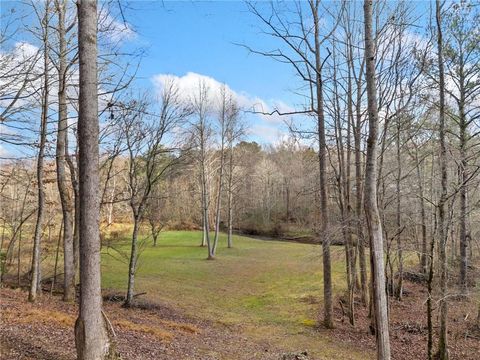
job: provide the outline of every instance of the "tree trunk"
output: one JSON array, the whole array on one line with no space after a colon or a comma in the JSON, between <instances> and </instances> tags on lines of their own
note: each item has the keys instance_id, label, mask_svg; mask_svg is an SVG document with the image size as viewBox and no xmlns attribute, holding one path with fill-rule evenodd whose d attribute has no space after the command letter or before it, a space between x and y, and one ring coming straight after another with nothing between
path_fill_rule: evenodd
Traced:
<instances>
[{"instance_id":1,"label":"tree trunk","mask_svg":"<svg viewBox=\"0 0 480 360\"><path fill-rule=\"evenodd\" d=\"M330 240L328 232L329 226L327 188L326 171L327 173L326 154L327 150L326 145L325 125L323 97L323 82L321 74L322 68L322 62L320 56L320 28L318 8L319 4L311 0L310 5L314 22L315 48L316 86L316 98L317 110L316 108L319 153L319 175L320 197L320 212L322 248L323 266L324 315L324 324L326 328L333 328L333 303L331 266L330 249Z\"/></svg>"},{"instance_id":2,"label":"tree trunk","mask_svg":"<svg viewBox=\"0 0 480 360\"><path fill-rule=\"evenodd\" d=\"M31 272L31 278L29 294L29 301L34 302L40 287L41 275L40 267L41 249L41 238L43 225L45 197L43 177L44 179L44 158L46 138L49 100L49 74L48 70L49 62L49 10L50 2L47 0L45 3L45 13L42 26L43 32L44 56L44 86L42 96L42 108L40 134L39 150L37 162L38 205L37 214L37 219L35 227L33 249Z\"/></svg>"},{"instance_id":3,"label":"tree trunk","mask_svg":"<svg viewBox=\"0 0 480 360\"><path fill-rule=\"evenodd\" d=\"M361 119L362 115L361 102L362 93L361 80L361 71L359 77L357 84L356 118L356 123L354 131L355 163L355 185L356 189L355 212L357 223L356 230L358 253L359 257L360 277L361 299L363 305L368 306L367 270L364 237L362 215L362 165L361 158L362 154L361 149L361 129L362 123Z\"/></svg>"},{"instance_id":4,"label":"tree trunk","mask_svg":"<svg viewBox=\"0 0 480 360\"><path fill-rule=\"evenodd\" d=\"M228 223L227 246L228 248L232 248L233 244L233 238L232 240L233 232L233 169L233 141L230 145L229 154L229 163L228 186Z\"/></svg>"},{"instance_id":5,"label":"tree trunk","mask_svg":"<svg viewBox=\"0 0 480 360\"><path fill-rule=\"evenodd\" d=\"M438 208L439 250L440 291L440 323L438 353L439 360L446 360L450 357L448 355L447 332L447 316L448 312L447 293L447 263L446 248L448 233L446 223L446 214L445 209L447 198L447 185L448 181L447 164L447 155L445 133L445 85L443 55L442 22L440 0L436 0L437 47L438 55L439 79L439 92L440 96L439 113L439 131L440 149L439 158L441 174L441 193Z\"/></svg>"},{"instance_id":6,"label":"tree trunk","mask_svg":"<svg viewBox=\"0 0 480 360\"><path fill-rule=\"evenodd\" d=\"M73 301L75 298L75 272L73 234L73 223L71 199L69 193L66 172L66 158L68 135L68 115L66 93L66 50L65 27L65 11L66 4L65 0L57 0L56 5L58 16L59 48L59 60L58 73L59 79L58 102L58 126L56 152L57 180L63 216L64 256L64 293L63 297L64 301Z\"/></svg>"},{"instance_id":7,"label":"tree trunk","mask_svg":"<svg viewBox=\"0 0 480 360\"><path fill-rule=\"evenodd\" d=\"M17 286L20 287L21 285L21 251L22 233L22 229L24 228L20 228L18 240L17 260Z\"/></svg>"},{"instance_id":8,"label":"tree trunk","mask_svg":"<svg viewBox=\"0 0 480 360\"><path fill-rule=\"evenodd\" d=\"M79 0L77 4L78 8L78 18L79 68L80 72L78 133L79 145L79 190L82 201L80 205L80 291L79 314L75 324L75 336L78 360L99 360L113 357L112 345L107 332L102 310L99 224L100 220L99 175L99 135L97 79L97 2L90 0Z\"/></svg>"},{"instance_id":9,"label":"tree trunk","mask_svg":"<svg viewBox=\"0 0 480 360\"><path fill-rule=\"evenodd\" d=\"M215 215L215 231L212 251L213 255L215 255L218 242L219 234L220 221L221 203L221 199L223 186L224 166L224 147L223 143L224 141L222 138L221 157L220 172L219 176L216 202ZM222 131L223 133L223 128Z\"/></svg>"},{"instance_id":10,"label":"tree trunk","mask_svg":"<svg viewBox=\"0 0 480 360\"><path fill-rule=\"evenodd\" d=\"M377 171L376 167L377 155L378 112L377 107L375 75L375 56L374 43L372 27L372 1L364 0L364 7L365 31L365 48L369 125L369 131L367 143L367 152L365 174L365 214L369 231L371 248L373 291L373 299L375 314L377 349L377 359L382 360L390 360L390 352L389 329L388 323L387 302L385 288L385 277L383 253L383 232L377 205L377 180L376 182Z\"/></svg>"},{"instance_id":11,"label":"tree trunk","mask_svg":"<svg viewBox=\"0 0 480 360\"><path fill-rule=\"evenodd\" d=\"M398 121L397 127L396 142L397 175L396 184L396 216L397 238L398 271L398 282L395 291L396 296L398 300L402 300L403 292L403 255L402 240L401 203L401 189L402 167L401 161L400 132L401 130L400 119L397 119ZM392 282L395 275L392 272Z\"/></svg>"},{"instance_id":12,"label":"tree trunk","mask_svg":"<svg viewBox=\"0 0 480 360\"><path fill-rule=\"evenodd\" d=\"M202 188L202 210L203 214L204 228L203 235L206 242L208 253L207 259L210 260L214 259L214 255L212 251L212 246L210 238L209 229L209 202L208 183L207 179L206 158L205 150L203 141L204 140L202 135L202 150L201 148L202 156L201 170L202 172L201 176Z\"/></svg>"},{"instance_id":13,"label":"tree trunk","mask_svg":"<svg viewBox=\"0 0 480 360\"><path fill-rule=\"evenodd\" d=\"M421 218L421 231L422 241L421 266L422 272L426 275L428 271L427 236L426 212L425 210L424 187L424 180L418 157L418 150L419 149L415 148L415 152L416 168L418 185L419 195L418 193Z\"/></svg>"},{"instance_id":14,"label":"tree trunk","mask_svg":"<svg viewBox=\"0 0 480 360\"><path fill-rule=\"evenodd\" d=\"M467 142L468 126L465 111L465 84L463 52L461 48L460 55L460 64L459 68L460 86L459 113L459 120L460 154L459 176L460 188L460 201L459 205L460 209L459 220L460 237L459 241L460 253L460 273L459 280L462 293L466 296L467 290L467 279L468 257L467 246L468 248L467 229L467 219L468 215L467 206L467 168L468 164L467 159Z\"/></svg>"},{"instance_id":15,"label":"tree trunk","mask_svg":"<svg viewBox=\"0 0 480 360\"><path fill-rule=\"evenodd\" d=\"M57 241L56 254L55 256L54 271L51 286L51 291L50 291L52 294L55 287L57 278L58 261L60 245L62 236L63 226L63 221L60 225L60 229Z\"/></svg>"},{"instance_id":16,"label":"tree trunk","mask_svg":"<svg viewBox=\"0 0 480 360\"><path fill-rule=\"evenodd\" d=\"M137 266L138 248L137 250L138 240L138 236L139 226L140 220L138 215L134 215L134 226L132 235L131 254L130 253L129 272L127 294L126 299L124 305L125 307L129 307L133 305L134 293L135 275Z\"/></svg>"}]
</instances>

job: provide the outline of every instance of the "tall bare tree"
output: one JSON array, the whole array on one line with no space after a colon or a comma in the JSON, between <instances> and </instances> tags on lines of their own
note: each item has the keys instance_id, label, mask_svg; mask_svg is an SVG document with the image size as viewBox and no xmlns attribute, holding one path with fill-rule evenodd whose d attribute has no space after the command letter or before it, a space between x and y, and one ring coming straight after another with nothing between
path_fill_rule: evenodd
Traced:
<instances>
[{"instance_id":1,"label":"tall bare tree","mask_svg":"<svg viewBox=\"0 0 480 360\"><path fill-rule=\"evenodd\" d=\"M442 5L440 0L436 0L436 19L437 41L437 55L439 78L438 82L439 90L439 158L441 178L441 191L438 206L438 227L439 249L440 294L440 325L438 351L438 358L441 360L448 360L447 326L448 314L447 289L447 273L448 267L446 249L448 236L446 206L447 201L448 183L447 158L445 118L445 80L443 50L444 44L443 40L442 19Z\"/></svg>"},{"instance_id":2,"label":"tall bare tree","mask_svg":"<svg viewBox=\"0 0 480 360\"><path fill-rule=\"evenodd\" d=\"M375 52L372 26L373 1L369 0L364 0L365 45L366 73L368 106L369 128L367 147L364 196L365 208L365 214L370 237L370 242L372 270L373 300L376 329L375 333L377 342L377 359L382 360L389 360L391 356L390 351L389 329L388 320L387 301L385 289L385 279L383 241L383 232L377 202L377 147L378 125L378 114L376 94L375 69Z\"/></svg>"},{"instance_id":3,"label":"tall bare tree","mask_svg":"<svg viewBox=\"0 0 480 360\"><path fill-rule=\"evenodd\" d=\"M79 131L79 188L82 201L80 205L80 290L79 315L75 324L75 337L77 353L77 358L81 360L105 359L113 357L112 342L109 337L102 309L99 223L100 219L99 174L99 146L98 138L99 134L97 78L97 2L93 0L79 0L78 5L78 32L80 76L78 133Z\"/></svg>"},{"instance_id":4,"label":"tall bare tree","mask_svg":"<svg viewBox=\"0 0 480 360\"><path fill-rule=\"evenodd\" d=\"M32 273L29 292L29 301L35 302L40 285L41 277L40 261L41 253L41 239L43 227L45 199L44 180L44 159L47 131L47 127L49 100L49 35L50 0L45 2L44 16L41 24L44 52L44 67L42 97L41 122L40 131L39 150L37 160L37 173L38 201L37 218L35 227L31 273Z\"/></svg>"},{"instance_id":5,"label":"tall bare tree","mask_svg":"<svg viewBox=\"0 0 480 360\"><path fill-rule=\"evenodd\" d=\"M59 55L58 68L59 81L58 92L58 122L56 152L57 176L57 181L63 216L63 236L64 258L64 293L63 297L65 301L73 301L75 297L75 276L74 231L73 204L69 189L67 177L68 137L68 119L67 96L66 89L67 55L66 32L65 26L66 0L55 0L55 5L58 18Z\"/></svg>"}]
</instances>

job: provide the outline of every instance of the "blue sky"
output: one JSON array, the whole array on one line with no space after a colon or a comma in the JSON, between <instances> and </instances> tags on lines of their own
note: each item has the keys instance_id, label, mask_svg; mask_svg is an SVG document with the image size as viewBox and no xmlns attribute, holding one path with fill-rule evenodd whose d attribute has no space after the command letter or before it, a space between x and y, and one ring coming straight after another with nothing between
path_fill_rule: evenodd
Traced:
<instances>
[{"instance_id":1,"label":"blue sky","mask_svg":"<svg viewBox=\"0 0 480 360\"><path fill-rule=\"evenodd\" d=\"M123 45L128 49L141 48L146 50L138 71L137 86L149 89L153 92L155 88L153 79L157 76L168 74L181 78L189 74L194 73L226 84L238 94L252 100L258 99L270 108L281 107L286 104L293 105L295 96L292 92L300 86L290 67L259 55L251 54L240 43L262 50L276 48L280 45L277 41L261 33L259 21L248 11L246 3L242 1L122 1L126 23L135 30L135 35L126 37ZM287 133L283 118L244 114L244 120L250 128L249 139L265 144L274 142ZM10 1L0 0L1 11L6 12L13 8L18 12L24 11L28 14L32 14L32 9L18 1ZM21 29L12 40L11 47L17 42L28 42L39 46L29 33ZM37 20L30 15L22 21L34 25Z\"/></svg>"},{"instance_id":2,"label":"blue sky","mask_svg":"<svg viewBox=\"0 0 480 360\"><path fill-rule=\"evenodd\" d=\"M300 85L289 66L261 56L249 53L248 50L237 44L244 44L260 49L267 49L279 47L273 39L262 34L258 20L249 12L245 3L238 1L195 2L191 1L172 1L160 2L136 1L131 3L126 15L127 21L131 23L137 33L137 37L131 41L131 46L144 46L147 51L139 71L139 75L144 86L151 86L151 78L159 74L170 74L181 77L191 72L206 76L225 83L238 93L243 93L252 98L259 98L271 105L281 102L292 105L295 101L292 91ZM244 115L251 128L251 139L266 143L273 141L286 130L280 119L269 119L251 115Z\"/></svg>"},{"instance_id":3,"label":"blue sky","mask_svg":"<svg viewBox=\"0 0 480 360\"><path fill-rule=\"evenodd\" d=\"M137 85L155 91L154 79L159 76L169 74L183 79L194 73L226 84L237 93L251 100L259 100L270 108L286 106L300 108L303 99L293 93L304 84L295 76L292 67L255 54L250 54L248 50L237 44L244 44L260 50L272 50L283 46L280 41L262 33L260 21L249 12L246 3L242 1L133 1L127 2L120 0L124 7L125 21L136 31L135 35L126 38L124 45L130 49L140 47L146 50L139 69ZM283 118L245 114L244 118L250 129L249 139L265 144L274 142L287 133ZM0 0L1 11L7 11L10 7L22 8L21 2ZM427 2L417 2L414 11L419 15L424 15ZM33 41L25 31L20 31L14 41ZM268 6L268 3L259 1L260 6ZM299 123L304 119L298 118Z\"/></svg>"},{"instance_id":4,"label":"blue sky","mask_svg":"<svg viewBox=\"0 0 480 360\"><path fill-rule=\"evenodd\" d=\"M213 77L219 81L228 83L236 91L245 91L263 98L288 98L287 90L290 88L293 75L288 67L257 55L251 54L245 49L235 43L245 44L261 48L274 45L272 39L260 34L257 21L247 10L245 3L236 1L198 2L187 1L177 2L168 2L162 4L158 2L135 2L131 5L137 9L128 11L127 18L138 32L138 43L147 46L148 56L142 61L141 76L149 77L160 72L181 75L188 72L193 72Z\"/></svg>"}]
</instances>

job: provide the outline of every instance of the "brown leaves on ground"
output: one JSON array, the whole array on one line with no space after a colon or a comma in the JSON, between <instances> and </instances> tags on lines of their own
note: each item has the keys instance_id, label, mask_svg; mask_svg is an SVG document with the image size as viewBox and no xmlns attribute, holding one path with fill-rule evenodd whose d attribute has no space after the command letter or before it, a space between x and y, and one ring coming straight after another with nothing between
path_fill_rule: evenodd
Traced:
<instances>
[{"instance_id":1,"label":"brown leaves on ground","mask_svg":"<svg viewBox=\"0 0 480 360\"><path fill-rule=\"evenodd\" d=\"M124 360L176 359L278 359L280 355L263 344L258 344L221 325L187 317L165 306L156 306L149 310L136 308L125 309L118 303L105 302L104 307L105 313L115 329L117 348ZM37 360L66 360L75 359L74 325L78 310L77 305L62 302L59 297L43 294L34 305L27 301L27 292L2 287L0 291L0 356L2 360L26 359Z\"/></svg>"},{"instance_id":2,"label":"brown leaves on ground","mask_svg":"<svg viewBox=\"0 0 480 360\"><path fill-rule=\"evenodd\" d=\"M277 360L292 352L287 349L278 349L267 343L259 343L243 335L239 329L186 316L176 310L162 304L125 309L118 303L105 302L104 309L116 332L117 348L125 360L174 359L186 359ZM5 288L0 290L0 356L2 360L24 359L47 360L66 360L75 359L75 348L73 329L78 306L62 302L59 297L43 294L35 304L27 302L27 292ZM405 296L401 302L390 298L390 332L393 359L426 360L427 329L425 309L426 289L421 284L405 282ZM451 359L472 360L477 359L480 352L480 330L475 326L477 305L474 301L467 298L451 298L449 314L449 346ZM312 341L318 336L326 336L335 344L364 350L366 354L375 354L375 337L369 334L368 309L356 303L356 326L352 328L338 303L335 309L335 329L331 330L320 328L313 332ZM301 302L318 303L314 298L305 298ZM319 359L308 351L308 359ZM435 312L434 321L436 331L437 316ZM307 323L306 327L311 329L313 324ZM438 337L435 333L435 346Z\"/></svg>"},{"instance_id":3,"label":"brown leaves on ground","mask_svg":"<svg viewBox=\"0 0 480 360\"><path fill-rule=\"evenodd\" d=\"M401 302L389 297L390 336L392 352L392 359L405 360L427 360L427 337L428 333L426 311L427 290L423 285L415 282L404 281L405 294ZM478 309L476 301L470 298L457 298L451 297L449 304L449 350L451 359L472 360L480 360L480 338L474 334L475 324ZM335 311L337 317L336 328L330 332L332 337L359 347L375 351L375 338L366 331L369 327L368 309L356 302L356 326L352 327L348 322L348 318L338 307ZM433 318L434 326L434 353L438 344L438 305L435 301ZM320 329L319 331L328 333L328 330Z\"/></svg>"}]
</instances>

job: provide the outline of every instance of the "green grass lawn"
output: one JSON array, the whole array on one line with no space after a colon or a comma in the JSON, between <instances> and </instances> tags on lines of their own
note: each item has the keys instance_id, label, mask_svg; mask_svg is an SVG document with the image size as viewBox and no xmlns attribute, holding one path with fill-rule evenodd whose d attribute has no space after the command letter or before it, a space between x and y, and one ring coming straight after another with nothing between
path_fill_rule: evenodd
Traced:
<instances>
[{"instance_id":1,"label":"green grass lawn","mask_svg":"<svg viewBox=\"0 0 480 360\"><path fill-rule=\"evenodd\" d=\"M163 232L156 248L149 243L141 253L136 280L136 292L147 292L145 297L151 301L159 301L180 309L190 315L238 327L245 336L295 350L308 350L311 354L328 359L366 359L374 356L370 354L330 339L327 331L318 332L314 328L322 300L321 246L284 242L258 240L235 236L233 249L226 249L226 236L221 235L216 261L206 261L207 249L199 247L201 232ZM103 288L124 291L127 284L127 263L114 251L105 247L102 251L102 274ZM344 251L342 247L332 247L334 292L339 295L345 288ZM115 246L120 252L128 254L130 243L126 240Z\"/></svg>"}]
</instances>

